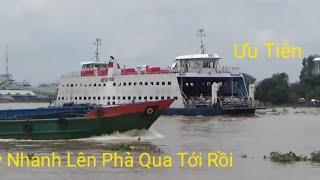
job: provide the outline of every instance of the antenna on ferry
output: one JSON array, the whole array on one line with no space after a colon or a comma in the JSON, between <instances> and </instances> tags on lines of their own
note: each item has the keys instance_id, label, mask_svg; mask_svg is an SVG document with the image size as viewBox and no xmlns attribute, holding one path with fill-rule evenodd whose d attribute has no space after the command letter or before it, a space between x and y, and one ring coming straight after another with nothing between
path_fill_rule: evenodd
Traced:
<instances>
[{"instance_id":1,"label":"antenna on ferry","mask_svg":"<svg viewBox=\"0 0 320 180\"><path fill-rule=\"evenodd\" d=\"M201 50L201 54L204 54L205 52L204 37L207 35L204 33L204 29L203 28L199 28L201 29L197 30L197 36L200 37L200 44L201 42L200 46Z\"/></svg>"},{"instance_id":2,"label":"antenna on ferry","mask_svg":"<svg viewBox=\"0 0 320 180\"><path fill-rule=\"evenodd\" d=\"M6 75L9 75L8 64L8 46L6 42Z\"/></svg>"},{"instance_id":3,"label":"antenna on ferry","mask_svg":"<svg viewBox=\"0 0 320 180\"><path fill-rule=\"evenodd\" d=\"M97 63L99 60L99 46L101 45L102 39L98 38L97 37L94 43L95 46L96 44L96 49L95 56Z\"/></svg>"}]
</instances>

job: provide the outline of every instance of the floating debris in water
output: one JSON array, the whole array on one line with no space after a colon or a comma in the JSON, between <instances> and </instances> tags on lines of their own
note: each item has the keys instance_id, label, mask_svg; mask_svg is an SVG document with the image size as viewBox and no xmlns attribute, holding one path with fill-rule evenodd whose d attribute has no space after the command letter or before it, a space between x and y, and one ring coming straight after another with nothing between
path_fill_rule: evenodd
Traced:
<instances>
[{"instance_id":1,"label":"floating debris in water","mask_svg":"<svg viewBox=\"0 0 320 180\"><path fill-rule=\"evenodd\" d=\"M311 153L310 152L310 157L302 155L297 155L296 153L289 151L288 153L272 152L271 152L269 157L268 157L271 161L275 162L286 163L290 163L300 161L309 161L317 163L320 163L320 151L315 151ZM264 156L264 159L267 159L267 156Z\"/></svg>"},{"instance_id":2,"label":"floating debris in water","mask_svg":"<svg viewBox=\"0 0 320 180\"><path fill-rule=\"evenodd\" d=\"M239 157L243 158L247 158L247 155L245 154L243 154Z\"/></svg>"},{"instance_id":3,"label":"floating debris in water","mask_svg":"<svg viewBox=\"0 0 320 180\"><path fill-rule=\"evenodd\" d=\"M269 157L271 161L277 162L288 163L299 161L306 161L307 159L307 157L302 155L297 155L293 152L289 151L288 153L272 152L270 153L270 157Z\"/></svg>"}]
</instances>

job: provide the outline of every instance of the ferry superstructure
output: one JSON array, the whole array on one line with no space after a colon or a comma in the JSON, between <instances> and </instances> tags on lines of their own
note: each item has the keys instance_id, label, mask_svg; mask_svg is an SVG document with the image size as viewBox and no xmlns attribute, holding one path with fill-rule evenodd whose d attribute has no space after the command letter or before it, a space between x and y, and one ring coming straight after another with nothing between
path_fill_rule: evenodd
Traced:
<instances>
[{"instance_id":1,"label":"ferry superstructure","mask_svg":"<svg viewBox=\"0 0 320 180\"><path fill-rule=\"evenodd\" d=\"M121 104L168 99L175 99L168 111L168 114L201 115L212 115L221 114L222 106L222 102L243 100L241 104L246 102L245 106L249 105L247 100L253 100L253 89L250 87L250 96L246 86L243 75L239 72L239 68L223 67L219 65L220 57L216 54L208 54L205 51L203 42L201 38L201 53L197 54L185 55L176 57L175 62L170 68L164 68L148 65L132 67L121 67L119 63L114 57L110 56L109 60L105 62L99 62L98 50L99 38L97 40L96 60L81 63L82 68L80 73L73 73L63 76L60 80L55 105L62 106L65 104L84 104L88 103L109 106Z\"/></svg>"}]
</instances>

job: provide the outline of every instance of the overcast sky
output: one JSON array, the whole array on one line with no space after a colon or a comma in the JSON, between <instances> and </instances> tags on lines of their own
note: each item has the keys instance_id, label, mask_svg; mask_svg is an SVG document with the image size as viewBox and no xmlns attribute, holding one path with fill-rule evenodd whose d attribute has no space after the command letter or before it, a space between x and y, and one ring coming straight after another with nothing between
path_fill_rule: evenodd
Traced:
<instances>
[{"instance_id":1,"label":"overcast sky","mask_svg":"<svg viewBox=\"0 0 320 180\"><path fill-rule=\"evenodd\" d=\"M174 58L179 55L199 53L199 41L195 31L202 26L205 30L207 35L205 39L207 52L216 52L222 57L221 64L240 67L241 71L251 74L260 80L278 72L288 72L291 81L297 81L302 66L301 59L285 60L268 60L264 56L256 60L236 60L233 56L233 42L248 42L262 48L263 42L285 42L303 47L303 56L319 53L320 31L319 18L320 13L319 9L320 1L286 0L248 0L244 1L236 0L160 0L132 0L128 1L94 0L0 0L0 73L5 71L5 57L4 52L5 41L9 46L9 70L16 80L27 80L33 83L49 82L58 80L61 74L79 70L81 61L91 60L94 50L93 42L96 37L102 38L101 57L104 60L111 55L120 60L121 65L151 64L165 66L169 66L174 62Z\"/></svg>"}]
</instances>

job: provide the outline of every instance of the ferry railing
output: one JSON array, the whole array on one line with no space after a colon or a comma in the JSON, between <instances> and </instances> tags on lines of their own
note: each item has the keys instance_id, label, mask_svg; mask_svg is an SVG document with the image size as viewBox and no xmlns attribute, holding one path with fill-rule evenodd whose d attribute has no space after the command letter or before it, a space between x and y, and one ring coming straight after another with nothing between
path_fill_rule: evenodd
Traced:
<instances>
[{"instance_id":1,"label":"ferry railing","mask_svg":"<svg viewBox=\"0 0 320 180\"><path fill-rule=\"evenodd\" d=\"M68 77L81 76L81 73L79 72L69 72L71 73L64 74L60 77L63 77L61 78Z\"/></svg>"},{"instance_id":2,"label":"ferry railing","mask_svg":"<svg viewBox=\"0 0 320 180\"><path fill-rule=\"evenodd\" d=\"M262 108L262 104L257 100L248 100L240 99L237 99L233 100L228 100L220 101L220 107L224 110L236 109L257 108Z\"/></svg>"},{"instance_id":3,"label":"ferry railing","mask_svg":"<svg viewBox=\"0 0 320 180\"><path fill-rule=\"evenodd\" d=\"M239 73L240 68L238 67L231 67L227 66L223 66L219 68L217 68L217 73Z\"/></svg>"}]
</instances>

